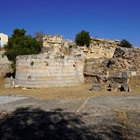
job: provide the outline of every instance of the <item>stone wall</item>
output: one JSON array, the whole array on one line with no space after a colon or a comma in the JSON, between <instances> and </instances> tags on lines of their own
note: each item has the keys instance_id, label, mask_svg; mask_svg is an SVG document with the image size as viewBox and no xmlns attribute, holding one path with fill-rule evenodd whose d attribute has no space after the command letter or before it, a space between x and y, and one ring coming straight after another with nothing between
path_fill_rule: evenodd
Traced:
<instances>
[{"instance_id":1,"label":"stone wall","mask_svg":"<svg viewBox=\"0 0 140 140\"><path fill-rule=\"evenodd\" d=\"M4 51L0 51L0 76L5 76L8 72L9 74L11 70L10 66L10 62L9 62L7 57L3 55L4 53Z\"/></svg>"},{"instance_id":2,"label":"stone wall","mask_svg":"<svg viewBox=\"0 0 140 140\"><path fill-rule=\"evenodd\" d=\"M39 55L30 55L18 56L17 58L16 65L16 69L15 84L16 86L32 88L55 87L72 86L78 85L84 82L83 70L84 64L84 60L82 57L66 56L56 56L45 54L41 54Z\"/></svg>"},{"instance_id":3,"label":"stone wall","mask_svg":"<svg viewBox=\"0 0 140 140\"><path fill-rule=\"evenodd\" d=\"M111 40L96 38L92 38L91 36L91 40L90 45L88 48L85 46L79 46L78 49L79 47L81 51L77 51L82 54L86 57L86 59L99 58L112 58L114 53L115 49L120 47L120 41L116 40Z\"/></svg>"}]
</instances>

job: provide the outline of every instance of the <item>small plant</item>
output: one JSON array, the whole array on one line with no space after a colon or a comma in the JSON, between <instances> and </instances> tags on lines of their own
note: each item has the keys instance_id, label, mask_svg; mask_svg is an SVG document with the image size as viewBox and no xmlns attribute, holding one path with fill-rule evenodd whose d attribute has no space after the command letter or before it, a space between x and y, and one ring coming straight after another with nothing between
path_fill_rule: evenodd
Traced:
<instances>
[{"instance_id":1,"label":"small plant","mask_svg":"<svg viewBox=\"0 0 140 140\"><path fill-rule=\"evenodd\" d=\"M29 75L27 79L31 79L31 75L30 77Z\"/></svg>"},{"instance_id":2,"label":"small plant","mask_svg":"<svg viewBox=\"0 0 140 140\"><path fill-rule=\"evenodd\" d=\"M32 67L34 65L34 61L32 61L31 64Z\"/></svg>"}]
</instances>

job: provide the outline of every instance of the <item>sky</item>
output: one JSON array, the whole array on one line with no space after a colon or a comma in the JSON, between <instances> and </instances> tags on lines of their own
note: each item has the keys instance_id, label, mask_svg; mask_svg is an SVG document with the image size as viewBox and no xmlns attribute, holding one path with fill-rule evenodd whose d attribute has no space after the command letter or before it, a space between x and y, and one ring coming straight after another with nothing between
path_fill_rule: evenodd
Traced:
<instances>
[{"instance_id":1,"label":"sky","mask_svg":"<svg viewBox=\"0 0 140 140\"><path fill-rule=\"evenodd\" d=\"M116 39L121 41L123 39L127 40L134 46L140 47L140 0L0 0L0 32L7 34L10 36L12 35L14 29L17 28L21 29L23 28L27 31L26 34L34 35L34 33L40 31L46 34L56 34L63 35L65 39L69 39L74 41L76 34L83 30L88 31L91 37L105 38L112 40Z\"/></svg>"}]
</instances>

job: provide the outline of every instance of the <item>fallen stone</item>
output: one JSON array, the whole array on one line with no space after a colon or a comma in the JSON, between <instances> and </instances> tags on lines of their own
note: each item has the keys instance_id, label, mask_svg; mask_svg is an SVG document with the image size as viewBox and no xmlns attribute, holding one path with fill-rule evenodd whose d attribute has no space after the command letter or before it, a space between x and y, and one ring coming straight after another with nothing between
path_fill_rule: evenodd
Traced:
<instances>
[{"instance_id":1,"label":"fallen stone","mask_svg":"<svg viewBox=\"0 0 140 140\"><path fill-rule=\"evenodd\" d=\"M97 90L102 90L106 87L103 85L93 85L91 89L90 90L90 91Z\"/></svg>"},{"instance_id":2,"label":"fallen stone","mask_svg":"<svg viewBox=\"0 0 140 140\"><path fill-rule=\"evenodd\" d=\"M121 89L119 90L127 92L131 92L131 87L127 84L122 84L121 87Z\"/></svg>"},{"instance_id":3,"label":"fallen stone","mask_svg":"<svg viewBox=\"0 0 140 140\"><path fill-rule=\"evenodd\" d=\"M117 92L119 90L120 84L113 83L109 85L110 89L110 91L114 91Z\"/></svg>"}]
</instances>

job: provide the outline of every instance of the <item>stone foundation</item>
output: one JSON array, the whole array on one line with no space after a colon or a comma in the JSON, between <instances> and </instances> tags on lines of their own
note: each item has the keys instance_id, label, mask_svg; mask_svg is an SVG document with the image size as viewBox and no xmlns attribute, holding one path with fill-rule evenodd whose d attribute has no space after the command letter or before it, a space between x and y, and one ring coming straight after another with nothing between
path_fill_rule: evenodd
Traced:
<instances>
[{"instance_id":1,"label":"stone foundation","mask_svg":"<svg viewBox=\"0 0 140 140\"><path fill-rule=\"evenodd\" d=\"M30 55L18 56L17 59L16 64L16 68L15 85L17 86L31 88L57 87L72 86L78 85L84 82L83 70L84 66L84 60L82 57L66 56L54 56L45 54L42 54L38 55Z\"/></svg>"}]
</instances>

